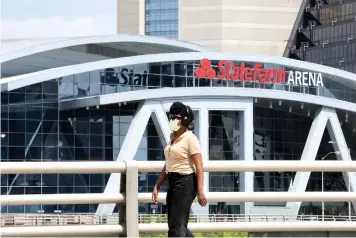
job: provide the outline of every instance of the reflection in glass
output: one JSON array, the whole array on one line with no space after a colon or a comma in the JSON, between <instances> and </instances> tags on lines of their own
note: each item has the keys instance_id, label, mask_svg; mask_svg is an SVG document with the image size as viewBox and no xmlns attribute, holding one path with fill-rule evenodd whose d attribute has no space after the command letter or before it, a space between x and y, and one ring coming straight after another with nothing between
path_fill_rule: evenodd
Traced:
<instances>
[{"instance_id":1,"label":"reflection in glass","mask_svg":"<svg viewBox=\"0 0 356 238\"><path fill-rule=\"evenodd\" d=\"M301 20L297 25L301 26L291 43L292 43L288 57L295 59L306 61L329 66L351 72L356 73L356 23L355 19L356 11L356 2L352 1L323 1L321 6L319 1L309 0L306 5L307 8L302 15Z\"/></svg>"}]
</instances>

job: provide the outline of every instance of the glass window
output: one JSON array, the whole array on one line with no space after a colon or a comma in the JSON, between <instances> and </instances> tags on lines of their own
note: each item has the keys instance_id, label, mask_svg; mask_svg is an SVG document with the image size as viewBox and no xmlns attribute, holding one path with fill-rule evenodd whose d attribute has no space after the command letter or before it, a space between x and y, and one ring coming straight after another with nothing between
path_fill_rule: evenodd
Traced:
<instances>
[{"instance_id":1,"label":"glass window","mask_svg":"<svg viewBox=\"0 0 356 238\"><path fill-rule=\"evenodd\" d=\"M355 19L356 9L356 3L352 1L339 3L341 1L323 1L322 7L318 7L318 1L310 1L305 5L309 8L304 13L298 26L302 26L296 34L293 44L290 48L289 57L296 59L325 65L356 73L355 61L356 57L355 46L356 48L356 41L354 40L356 36L356 23Z\"/></svg>"},{"instance_id":2,"label":"glass window","mask_svg":"<svg viewBox=\"0 0 356 238\"><path fill-rule=\"evenodd\" d=\"M179 38L178 37L178 0L146 0L146 18L145 16L146 21L145 34L147 35L160 36L175 39Z\"/></svg>"}]
</instances>

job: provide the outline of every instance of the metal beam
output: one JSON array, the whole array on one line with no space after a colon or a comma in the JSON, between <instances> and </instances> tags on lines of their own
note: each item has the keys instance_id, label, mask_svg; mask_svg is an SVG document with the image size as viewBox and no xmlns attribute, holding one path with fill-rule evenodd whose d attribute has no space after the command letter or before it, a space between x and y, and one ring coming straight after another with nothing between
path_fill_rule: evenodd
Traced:
<instances>
[{"instance_id":1,"label":"metal beam","mask_svg":"<svg viewBox=\"0 0 356 238\"><path fill-rule=\"evenodd\" d=\"M72 174L109 173L124 173L126 170L126 164L123 162L118 163L109 161L87 161L77 162L54 161L52 162L45 161L41 162L1 162L0 173L3 174Z\"/></svg>"},{"instance_id":2,"label":"metal beam","mask_svg":"<svg viewBox=\"0 0 356 238\"><path fill-rule=\"evenodd\" d=\"M331 139L339 144L333 144L335 151L340 151L341 153L337 157L338 160L347 163L345 164L355 163L351 159L350 154L346 146L346 141L335 109L323 107L317 111L316 115L311 127L304 149L302 154L301 161L306 162L311 162L315 160L317 155L318 149L321 143L322 138L326 128ZM309 180L311 172L300 172L298 171L295 176L295 178L292 186L290 189L291 192L303 192L306 190L307 184ZM288 208L290 208L289 214L297 215L301 206L301 202L288 202L286 206ZM350 191L354 191L356 180L355 173L343 173L345 181L350 181ZM323 164L327 162L337 162L335 161L322 161ZM341 172L353 172L351 171L338 171ZM329 172L331 171L321 170L324 172Z\"/></svg>"},{"instance_id":3,"label":"metal beam","mask_svg":"<svg viewBox=\"0 0 356 238\"><path fill-rule=\"evenodd\" d=\"M356 222L338 222L301 221L289 221L287 222L251 222L201 223L189 223L188 227L193 232L297 232L301 231L306 232L324 231L328 232L333 231L341 231L356 232ZM58 226L46 226L42 227L36 226L20 227L4 227L0 228L0 234L4 237L45 237L84 236L116 236L123 232L123 227L117 224L118 225L82 225L60 226L60 230ZM168 228L166 223L150 223L148 224L139 224L138 229L140 233L158 233L167 232Z\"/></svg>"},{"instance_id":4,"label":"metal beam","mask_svg":"<svg viewBox=\"0 0 356 238\"><path fill-rule=\"evenodd\" d=\"M134 198L137 197L137 201L141 203L151 203L151 193L139 193L138 196L130 196L127 200L123 193L115 194L94 193L94 194L81 193L79 194L43 194L13 195L4 195L0 197L0 203L3 205L13 206L14 205L33 205L40 204L38 205L51 204L88 204L111 203L132 203ZM217 192L210 192L206 194L207 198L210 202L272 202L279 201L283 202L287 201L291 201L295 202L300 201L320 201L335 202L356 201L356 193L342 192L308 192L304 193L292 192ZM166 203L166 193L159 193L158 199L160 203ZM134 183L130 179L129 183L134 187Z\"/></svg>"},{"instance_id":5,"label":"metal beam","mask_svg":"<svg viewBox=\"0 0 356 238\"><path fill-rule=\"evenodd\" d=\"M124 161L127 162L131 162L134 158L137 152L140 143L145 131L148 122L152 112L147 106L147 102L141 102L134 116L119 152L115 162L120 162ZM109 178L105 188L104 193L112 194L116 194L120 192L120 173L112 173ZM109 204L99 204L96 213L98 215L108 214L112 214L116 204L111 203Z\"/></svg>"},{"instance_id":6,"label":"metal beam","mask_svg":"<svg viewBox=\"0 0 356 238\"><path fill-rule=\"evenodd\" d=\"M285 232L287 231L292 232L297 232L304 231L302 232L321 231L356 231L356 222L331 222L303 221L295 221L293 222L233 222L201 223L189 223L188 228L193 232L274 232L272 231ZM149 224L139 224L139 229L140 233L150 233L167 232L168 229L166 224L153 223Z\"/></svg>"},{"instance_id":7,"label":"metal beam","mask_svg":"<svg viewBox=\"0 0 356 238\"><path fill-rule=\"evenodd\" d=\"M263 161L259 160L249 161L208 161L204 163L204 172L271 172L275 171L306 172L310 171L313 172L352 172L356 171L356 161L305 161L287 160ZM15 174L19 173L26 174L47 174L56 173L60 174L77 173L93 174L104 173L124 173L126 170L126 162L113 162L105 161L103 162L87 161L82 162L1 162L0 173L3 174ZM164 161L137 161L138 171L141 172L160 172L164 164Z\"/></svg>"}]
</instances>

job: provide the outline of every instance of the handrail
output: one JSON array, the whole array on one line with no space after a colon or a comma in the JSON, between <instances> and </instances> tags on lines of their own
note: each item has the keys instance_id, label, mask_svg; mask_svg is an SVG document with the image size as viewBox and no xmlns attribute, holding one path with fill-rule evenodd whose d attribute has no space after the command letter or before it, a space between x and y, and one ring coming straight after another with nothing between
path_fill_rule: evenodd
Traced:
<instances>
[{"instance_id":1,"label":"handrail","mask_svg":"<svg viewBox=\"0 0 356 238\"><path fill-rule=\"evenodd\" d=\"M356 161L303 161L287 160L263 161L256 160L252 163L249 161L211 161L204 163L204 171L209 172L274 172L278 171L293 172L356 172ZM101 173L125 173L126 169L126 162L98 161L64 162L1 162L0 174L46 174L55 173L59 174L78 173L82 174ZM135 163L138 168L138 172L160 172L164 165L164 161L133 161L129 163ZM84 162L86 166L82 166Z\"/></svg>"},{"instance_id":2,"label":"handrail","mask_svg":"<svg viewBox=\"0 0 356 238\"><path fill-rule=\"evenodd\" d=\"M167 232L167 224L152 223L148 224L139 224L138 202L150 202L150 193L138 193L138 172L157 172L161 170L164 162L141 161L121 162L92 162L84 161L80 162L2 162L0 170L1 174L16 174L20 173L29 174L60 173L121 173L121 194L66 194L16 195L0 196L2 205L36 204L93 203L121 203L126 204L121 207L117 225L109 225L63 226L59 229L51 226L41 227L23 227L19 229L15 227L0 227L0 233L2 237L15 236L35 236L74 235L115 235L120 234L136 238L140 232L148 233ZM245 231L249 232L286 231L356 231L356 223L350 217L348 221L303 221L295 219L289 220L283 217L283 221L274 220L267 216L264 221L253 221L250 215L246 215L237 221L223 223L215 222L189 224L193 232L226 231ZM352 172L356 171L356 161L255 161L251 162L243 161L209 161L204 163L204 170L208 172L247 171L305 171ZM307 192L303 193L289 192L242 192L238 193L231 192L227 193L207 193L208 199L212 201L240 202L257 201L356 201L356 193L346 192ZM160 192L159 201L164 201L164 194ZM268 223L273 221L273 227Z\"/></svg>"},{"instance_id":3,"label":"handrail","mask_svg":"<svg viewBox=\"0 0 356 238\"><path fill-rule=\"evenodd\" d=\"M322 222L318 221L308 221L306 222L301 221L297 222L273 222L273 225L267 222L258 222L242 223L238 222L224 223L190 223L188 226L192 232L244 232L248 231L253 232L295 232L296 230L305 232L322 231L326 232L335 231L343 231L354 232L356 231L355 222L342 222L326 221ZM124 232L124 227L120 225L87 225L83 226L77 225L71 226L61 226L59 230L59 226L29 227L9 227L1 228L2 237L37 237L42 236L46 237L51 236L57 236L60 234L61 237L66 236L94 236L115 236ZM139 224L138 227L137 232L144 233L158 233L167 232L168 228L166 224L160 223L152 223L148 224Z\"/></svg>"},{"instance_id":4,"label":"handrail","mask_svg":"<svg viewBox=\"0 0 356 238\"><path fill-rule=\"evenodd\" d=\"M41 162L1 162L0 173L3 174L50 174L54 173L59 174L82 173L82 174L97 173L126 173L126 162L114 162L110 161L106 162L98 161L88 161L74 162L70 161L56 162ZM84 162L85 166L82 166Z\"/></svg>"},{"instance_id":5,"label":"handrail","mask_svg":"<svg viewBox=\"0 0 356 238\"><path fill-rule=\"evenodd\" d=\"M278 192L278 196L276 196L276 192L210 192L206 194L207 198L210 202L300 202L318 202L322 201L327 202L335 202L356 201L356 193L344 192L307 192L303 193L295 192ZM2 206L27 205L38 205L61 204L104 204L113 203L124 204L126 200L125 195L120 193L116 194L92 193L91 194L85 193L78 193L74 194L38 194L16 195L2 195L0 198L0 203ZM151 197L151 193L138 193L138 201L141 203L149 203L152 201ZM161 203L165 203L166 197L166 193L159 193L158 200ZM198 202L196 198L194 202Z\"/></svg>"},{"instance_id":6,"label":"handrail","mask_svg":"<svg viewBox=\"0 0 356 238\"><path fill-rule=\"evenodd\" d=\"M17 227L19 228L33 226L47 226L79 225L115 225L120 224L118 214L108 215L84 214L28 214L24 215L18 214L14 215L8 214L1 215L0 221L2 227ZM233 223L258 222L267 222L271 223L280 222L313 221L343 221L356 222L356 216L333 216L303 215L298 215L297 217L289 215L255 215L233 214L211 214L203 215L191 214L190 219L196 223L213 223L218 222L228 223L235 222ZM139 214L138 219L139 223L166 223L168 217L164 214ZM245 219L247 215L249 219Z\"/></svg>"},{"instance_id":7,"label":"handrail","mask_svg":"<svg viewBox=\"0 0 356 238\"><path fill-rule=\"evenodd\" d=\"M85 216L95 218L104 218L104 217L108 219L113 218L117 218L119 214L114 212L112 215L98 215L94 213L61 213L57 214L49 213L28 213L24 214L20 213L9 213L7 214L1 214L0 220L3 220L9 217L13 217L14 218L18 217L26 219L30 218L30 219L34 218L42 219L50 217L53 218L62 218L76 216ZM295 216L291 215L270 214L266 217L268 217L272 219L276 218L281 219L312 219L310 218L322 219L322 217L332 220L339 219L352 219L352 221L356 221L356 215L351 216L341 215L307 215L303 214ZM247 216L251 217L252 219L257 218L265 218L266 216L265 214L249 214L251 215L243 214L216 214L212 213L210 214L191 214L190 217L198 219L201 218L222 217L239 218L244 218ZM139 216L143 218L151 218L166 217L166 214L160 214L140 213Z\"/></svg>"}]
</instances>

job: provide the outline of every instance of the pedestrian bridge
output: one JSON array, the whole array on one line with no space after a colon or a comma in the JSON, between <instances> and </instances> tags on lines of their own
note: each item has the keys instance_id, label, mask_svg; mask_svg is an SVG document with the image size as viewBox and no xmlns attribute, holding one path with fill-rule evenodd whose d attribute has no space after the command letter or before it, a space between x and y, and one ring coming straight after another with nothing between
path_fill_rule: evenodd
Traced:
<instances>
[{"instance_id":1,"label":"pedestrian bridge","mask_svg":"<svg viewBox=\"0 0 356 238\"><path fill-rule=\"evenodd\" d=\"M3 195L0 199L2 205L66 204L79 204L120 203L120 214L113 214L109 216L90 214L30 214L2 215L0 233L2 237L87 236L107 236L138 237L140 233L154 233L167 232L168 228L164 216L158 216L138 213L138 203L151 201L151 193L138 193L138 172L159 172L163 166L163 162L142 161L122 162L82 162L1 162L1 174L28 174L71 173L121 173L121 179L120 194L49 194L27 195ZM250 232L254 233L293 232L348 232L356 235L356 217L350 216L321 216L247 215L200 215L191 216L192 222L188 225L192 232ZM244 161L210 161L204 164L204 171L211 172L295 171L304 172L310 171L321 172L356 172L356 161L253 161L253 163ZM286 192L233 192L219 193L207 193L208 201L217 202L294 201L322 201L335 202L356 201L356 192L306 192L302 193ZM159 201L164 202L165 194L160 192Z\"/></svg>"}]
</instances>

